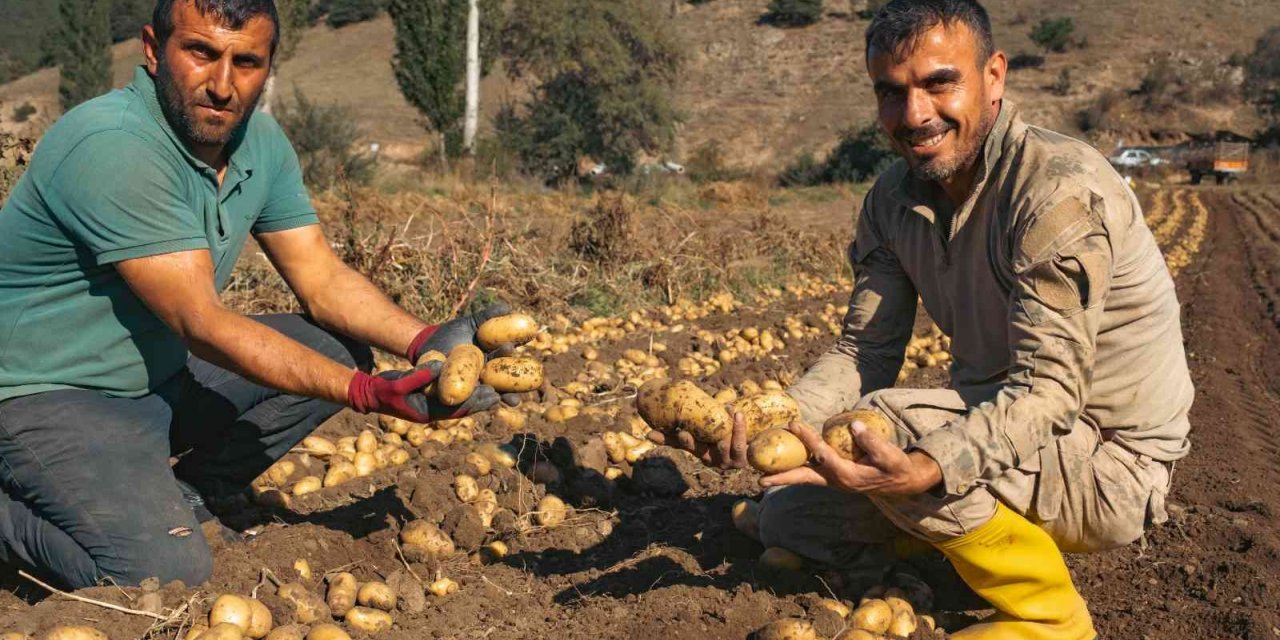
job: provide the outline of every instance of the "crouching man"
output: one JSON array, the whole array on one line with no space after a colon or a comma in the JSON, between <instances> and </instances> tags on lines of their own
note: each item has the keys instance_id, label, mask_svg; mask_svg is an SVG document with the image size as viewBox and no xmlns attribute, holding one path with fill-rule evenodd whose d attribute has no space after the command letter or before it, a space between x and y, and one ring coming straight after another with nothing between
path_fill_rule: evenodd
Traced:
<instances>
[{"instance_id":1,"label":"crouching man","mask_svg":"<svg viewBox=\"0 0 1280 640\"><path fill-rule=\"evenodd\" d=\"M108 579L130 585L150 576L196 584L209 578L212 559L198 521L209 517L202 500L239 491L331 415L346 407L422 422L488 408L500 398L484 385L460 406L437 406L420 391L438 373L438 367L371 376L371 345L416 361L418 354L473 342L477 322L507 311L501 306L435 326L411 316L337 258L321 232L290 143L272 118L254 110L268 75L280 28L272 0L160 0L143 35L145 62L127 87L87 102L64 115L44 136L25 174L0 214L0 562L19 564L66 586L80 588ZM250 233L294 292L306 314L246 317L224 307L218 300Z\"/></svg>"},{"instance_id":2,"label":"crouching man","mask_svg":"<svg viewBox=\"0 0 1280 640\"><path fill-rule=\"evenodd\" d=\"M945 554L968 585L997 608L997 616L954 637L1080 639L1095 637L1086 604L1074 588L1060 551L1093 552L1128 545L1166 517L1164 506L1174 461L1186 456L1193 390L1184 354L1174 284L1132 192L1101 155L1084 143L1025 123L1005 96L1006 56L993 47L986 11L974 0L894 0L879 12L866 32L867 67L877 99L880 124L902 158L880 176L864 201L850 255L856 279L841 338L790 390L809 426L852 408L875 409L897 427L892 443L854 426L866 457L856 463L840 458L809 428L793 425L812 453L811 465L762 479L768 490L759 511L759 539L834 567L887 558L922 539ZM952 343L951 385L947 390L893 389L912 330L918 299ZM741 466L744 447L739 427L738 440L701 453L711 462Z\"/></svg>"}]
</instances>

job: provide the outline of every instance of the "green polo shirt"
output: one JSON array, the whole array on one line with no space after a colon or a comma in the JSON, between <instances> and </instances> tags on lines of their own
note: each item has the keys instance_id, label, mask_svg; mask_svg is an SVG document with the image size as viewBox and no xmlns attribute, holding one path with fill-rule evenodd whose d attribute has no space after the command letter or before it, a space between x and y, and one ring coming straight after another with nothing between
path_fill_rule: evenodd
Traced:
<instances>
[{"instance_id":1,"label":"green polo shirt","mask_svg":"<svg viewBox=\"0 0 1280 640\"><path fill-rule=\"evenodd\" d=\"M130 85L92 100L68 112L43 136L28 168L0 212L0 400L58 389L87 389L113 396L140 397L182 369L189 354L183 342L134 295L113 264L140 257L190 250L209 250L215 268L215 288L223 289L250 234L277 231L319 223L303 183L297 157L279 125L267 114L254 113L235 135L223 184L219 188L216 172L191 154L164 118L153 79L140 67Z\"/></svg>"}]
</instances>

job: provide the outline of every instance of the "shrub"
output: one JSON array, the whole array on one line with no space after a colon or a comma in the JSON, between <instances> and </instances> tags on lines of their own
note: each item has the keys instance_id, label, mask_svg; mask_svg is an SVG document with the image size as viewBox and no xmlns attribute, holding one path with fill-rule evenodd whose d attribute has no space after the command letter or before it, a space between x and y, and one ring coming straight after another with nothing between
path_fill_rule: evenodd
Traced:
<instances>
[{"instance_id":1,"label":"shrub","mask_svg":"<svg viewBox=\"0 0 1280 640\"><path fill-rule=\"evenodd\" d=\"M894 161L896 155L877 125L871 124L857 130L850 129L843 132L837 145L825 160L820 162L809 152L804 153L778 175L778 181L783 187L809 186L839 182L850 183L861 182L874 178Z\"/></svg>"},{"instance_id":2,"label":"shrub","mask_svg":"<svg viewBox=\"0 0 1280 640\"><path fill-rule=\"evenodd\" d=\"M293 102L277 105L275 116L296 150L302 168L304 181L313 189L324 190L343 179L358 183L367 183L373 176L374 160L356 150L355 146L360 133L350 108L335 104L324 105L313 102L295 87Z\"/></svg>"},{"instance_id":3,"label":"shrub","mask_svg":"<svg viewBox=\"0 0 1280 640\"><path fill-rule=\"evenodd\" d=\"M721 143L717 140L711 140L701 145L692 152L685 162L685 167L690 179L698 183L725 181L741 179L746 176L746 171L729 167L725 151Z\"/></svg>"},{"instance_id":4,"label":"shrub","mask_svg":"<svg viewBox=\"0 0 1280 640\"><path fill-rule=\"evenodd\" d=\"M21 105L20 105L14 109L13 116L14 121L18 123L25 123L30 117L36 113L37 108L29 102L25 102Z\"/></svg>"},{"instance_id":5,"label":"shrub","mask_svg":"<svg viewBox=\"0 0 1280 640\"><path fill-rule=\"evenodd\" d=\"M1069 69L1065 68L1061 70L1057 79L1049 88L1051 93L1057 96L1066 96L1070 93L1072 86L1071 74Z\"/></svg>"},{"instance_id":6,"label":"shrub","mask_svg":"<svg viewBox=\"0 0 1280 640\"><path fill-rule=\"evenodd\" d=\"M1042 68L1045 62L1045 57L1041 55L1025 53L1020 53L1011 57L1008 64L1009 71L1013 71L1025 69L1038 69Z\"/></svg>"},{"instance_id":7,"label":"shrub","mask_svg":"<svg viewBox=\"0 0 1280 640\"><path fill-rule=\"evenodd\" d=\"M326 22L330 27L339 28L346 25L370 20L377 16L380 9L378 0L328 0L328 11Z\"/></svg>"},{"instance_id":8,"label":"shrub","mask_svg":"<svg viewBox=\"0 0 1280 640\"><path fill-rule=\"evenodd\" d=\"M1086 109L1080 112L1078 119L1078 124L1081 130L1085 132L1110 129L1114 123L1111 120L1111 114L1123 99L1123 95L1115 90L1109 89L1103 91Z\"/></svg>"},{"instance_id":9,"label":"shrub","mask_svg":"<svg viewBox=\"0 0 1280 640\"><path fill-rule=\"evenodd\" d=\"M110 29L108 6L104 3L91 0L63 0L59 3L60 27L47 42L50 53L60 68L59 93L60 102L64 111L108 91L111 84Z\"/></svg>"},{"instance_id":10,"label":"shrub","mask_svg":"<svg viewBox=\"0 0 1280 640\"><path fill-rule=\"evenodd\" d=\"M1280 25L1269 29L1258 39L1254 50L1249 56L1245 64L1246 78L1246 86L1250 87L1249 97L1259 102L1260 109L1265 113L1280 116Z\"/></svg>"},{"instance_id":11,"label":"shrub","mask_svg":"<svg viewBox=\"0 0 1280 640\"><path fill-rule=\"evenodd\" d=\"M17 183L25 169L30 156L34 149L35 140L19 138L0 130L0 205L3 205L12 189Z\"/></svg>"},{"instance_id":12,"label":"shrub","mask_svg":"<svg viewBox=\"0 0 1280 640\"><path fill-rule=\"evenodd\" d=\"M1044 19L1033 28L1029 34L1030 39L1045 50L1060 53L1065 51L1071 43L1070 39L1075 29L1074 20L1069 17L1054 19Z\"/></svg>"},{"instance_id":13,"label":"shrub","mask_svg":"<svg viewBox=\"0 0 1280 640\"><path fill-rule=\"evenodd\" d=\"M823 0L771 0L768 11L762 18L762 22L782 27L794 27L805 26L815 23L823 17Z\"/></svg>"},{"instance_id":14,"label":"shrub","mask_svg":"<svg viewBox=\"0 0 1280 640\"><path fill-rule=\"evenodd\" d=\"M635 244L633 217L634 205L628 202L626 196L619 194L602 194L585 216L574 223L571 230L569 246L579 257L604 265L615 265L628 259Z\"/></svg>"}]
</instances>

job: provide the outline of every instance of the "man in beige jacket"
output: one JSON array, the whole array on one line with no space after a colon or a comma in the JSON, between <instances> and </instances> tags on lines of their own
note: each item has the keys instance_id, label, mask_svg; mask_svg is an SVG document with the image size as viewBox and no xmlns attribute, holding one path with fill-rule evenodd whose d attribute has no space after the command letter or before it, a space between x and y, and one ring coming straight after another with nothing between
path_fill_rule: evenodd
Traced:
<instances>
[{"instance_id":1,"label":"man in beige jacket","mask_svg":"<svg viewBox=\"0 0 1280 640\"><path fill-rule=\"evenodd\" d=\"M1026 124L1004 94L1007 60L992 44L988 16L975 0L894 0L880 11L867 30L867 65L877 98L880 123L902 158L881 175L865 199L850 254L856 279L841 338L790 390L809 426L852 408L874 409L896 427L894 443L877 438L856 422L854 430L866 457L856 463L841 458L809 427L791 426L813 453L811 465L761 480L769 490L759 509L759 536L764 545L784 547L818 562L841 566L906 547L904 532L943 551L965 581L999 611L995 617L956 638L1092 638L1094 634L1086 606L1072 585L1059 550L1085 552L1116 548L1138 539L1149 524L1163 522L1173 462L1187 455L1192 387L1184 353L1174 284L1132 192L1098 152L1082 142ZM953 346L949 389L892 389L913 327L918 298ZM703 454L710 461L740 466L745 445L740 427L735 439Z\"/></svg>"}]
</instances>

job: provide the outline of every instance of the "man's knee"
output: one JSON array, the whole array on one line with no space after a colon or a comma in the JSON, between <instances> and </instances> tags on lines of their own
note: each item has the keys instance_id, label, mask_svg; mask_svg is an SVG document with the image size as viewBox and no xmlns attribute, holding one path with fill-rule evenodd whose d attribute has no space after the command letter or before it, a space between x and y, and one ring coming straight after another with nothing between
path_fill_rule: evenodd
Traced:
<instances>
[{"instance_id":1,"label":"man's knee","mask_svg":"<svg viewBox=\"0 0 1280 640\"><path fill-rule=\"evenodd\" d=\"M153 577L158 578L162 584L174 580L180 580L190 588L206 582L212 576L213 562L212 554L207 542L198 528L187 534L180 530L168 535L173 539L154 544L148 544L138 549L125 550L108 561L101 561L99 565L103 574L126 586L138 585L142 580Z\"/></svg>"}]
</instances>

